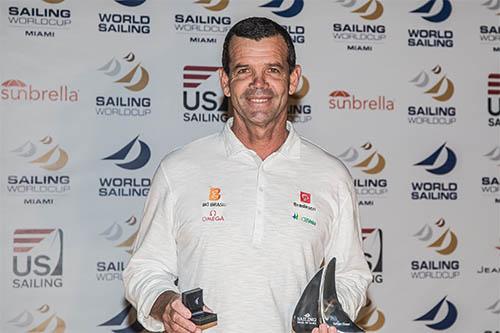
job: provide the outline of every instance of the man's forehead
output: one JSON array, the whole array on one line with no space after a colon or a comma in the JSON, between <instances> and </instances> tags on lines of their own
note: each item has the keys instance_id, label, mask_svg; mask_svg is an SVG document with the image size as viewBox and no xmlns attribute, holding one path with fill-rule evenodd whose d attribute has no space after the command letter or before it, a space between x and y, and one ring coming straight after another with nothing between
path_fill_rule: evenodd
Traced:
<instances>
[{"instance_id":1,"label":"man's forehead","mask_svg":"<svg viewBox=\"0 0 500 333\"><path fill-rule=\"evenodd\" d=\"M286 58L288 54L288 49L285 41L283 37L279 35L275 35L277 36L266 37L256 40L249 38L234 36L230 41L229 48L229 52L231 55L231 62L235 56L249 56L252 54L258 55L259 54L272 56L275 55L279 55L280 58Z\"/></svg>"}]
</instances>

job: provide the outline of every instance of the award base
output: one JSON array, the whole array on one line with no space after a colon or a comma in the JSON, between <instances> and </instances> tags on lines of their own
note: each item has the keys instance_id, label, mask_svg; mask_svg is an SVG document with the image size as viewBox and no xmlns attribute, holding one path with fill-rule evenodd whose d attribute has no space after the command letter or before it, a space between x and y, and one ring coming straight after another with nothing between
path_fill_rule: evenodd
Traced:
<instances>
[{"instance_id":1,"label":"award base","mask_svg":"<svg viewBox=\"0 0 500 333\"><path fill-rule=\"evenodd\" d=\"M292 328L295 333L311 333L313 329L323 323L336 328L339 333L361 333L365 332L353 322L343 310L336 293L335 276L335 269L336 259L333 257L326 267L321 268L307 285L296 306L292 319Z\"/></svg>"},{"instance_id":2,"label":"award base","mask_svg":"<svg viewBox=\"0 0 500 333\"><path fill-rule=\"evenodd\" d=\"M199 328L203 330L217 325L217 314L203 311L204 302L203 301L203 291L201 288L197 288L182 293L182 303L191 311L192 315L190 320Z\"/></svg>"}]
</instances>

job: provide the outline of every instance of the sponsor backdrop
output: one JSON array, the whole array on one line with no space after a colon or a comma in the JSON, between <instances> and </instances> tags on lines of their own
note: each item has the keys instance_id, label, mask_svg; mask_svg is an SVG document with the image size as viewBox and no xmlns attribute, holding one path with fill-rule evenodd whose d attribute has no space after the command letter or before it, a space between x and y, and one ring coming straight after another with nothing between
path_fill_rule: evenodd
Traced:
<instances>
[{"instance_id":1,"label":"sponsor backdrop","mask_svg":"<svg viewBox=\"0 0 500 333\"><path fill-rule=\"evenodd\" d=\"M1 263L0 332L142 332L131 307L123 299L122 272L129 257L154 170L163 156L175 148L220 129L228 118L228 105L219 88L217 75L224 35L237 20L252 15L270 17L286 27L294 39L304 76L287 112L299 132L340 158L351 170L359 196L365 253L375 278L369 290L369 302L356 321L370 332L499 332L500 308L499 271L500 171L500 1L396 0L168 0L3 0L0 5L2 58L0 75L1 123Z\"/></svg>"}]
</instances>

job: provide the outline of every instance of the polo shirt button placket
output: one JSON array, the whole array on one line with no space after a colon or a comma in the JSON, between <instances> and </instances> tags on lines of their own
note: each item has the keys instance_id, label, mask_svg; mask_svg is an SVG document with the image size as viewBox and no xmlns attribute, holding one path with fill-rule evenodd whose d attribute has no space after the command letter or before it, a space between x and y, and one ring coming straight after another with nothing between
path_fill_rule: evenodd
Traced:
<instances>
[{"instance_id":1,"label":"polo shirt button placket","mask_svg":"<svg viewBox=\"0 0 500 333\"><path fill-rule=\"evenodd\" d=\"M252 241L253 245L257 246L261 243L264 229L264 187L263 183L264 169L264 162L262 162L258 169L257 178L256 208L255 215L254 229Z\"/></svg>"}]
</instances>

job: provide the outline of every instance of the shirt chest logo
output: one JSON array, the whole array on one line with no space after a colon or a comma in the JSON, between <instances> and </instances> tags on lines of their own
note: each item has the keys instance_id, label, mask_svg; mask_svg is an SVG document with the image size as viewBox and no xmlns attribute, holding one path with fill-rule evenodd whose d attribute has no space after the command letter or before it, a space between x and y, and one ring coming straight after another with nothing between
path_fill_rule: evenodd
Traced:
<instances>
[{"instance_id":1,"label":"shirt chest logo","mask_svg":"<svg viewBox=\"0 0 500 333\"><path fill-rule=\"evenodd\" d=\"M222 201L223 194L220 188L216 187L210 187L208 193L208 201L203 201L201 204L201 222L206 223L219 223L224 222L224 208L228 205Z\"/></svg>"},{"instance_id":2,"label":"shirt chest logo","mask_svg":"<svg viewBox=\"0 0 500 333\"><path fill-rule=\"evenodd\" d=\"M293 220L311 225L316 226L317 223L315 219L316 212L317 208L313 206L312 201L312 197L310 193L302 191L299 191L299 202L293 200L294 211L292 217Z\"/></svg>"},{"instance_id":3,"label":"shirt chest logo","mask_svg":"<svg viewBox=\"0 0 500 333\"><path fill-rule=\"evenodd\" d=\"M310 193L301 191L300 190L299 195L300 202L294 201L293 202L293 206L298 209L312 211L316 211L316 209L312 204L312 197Z\"/></svg>"}]
</instances>

